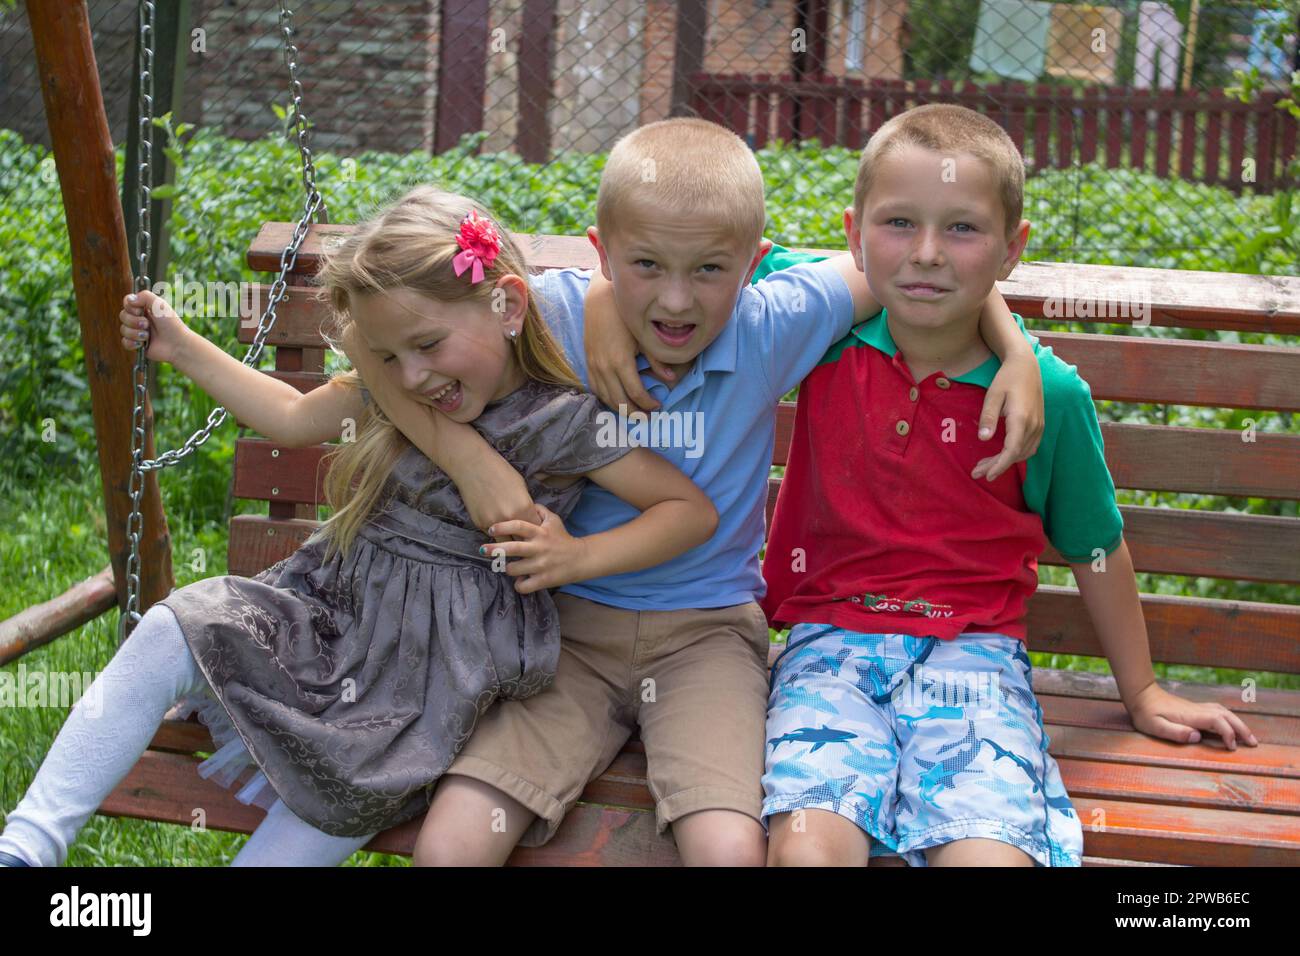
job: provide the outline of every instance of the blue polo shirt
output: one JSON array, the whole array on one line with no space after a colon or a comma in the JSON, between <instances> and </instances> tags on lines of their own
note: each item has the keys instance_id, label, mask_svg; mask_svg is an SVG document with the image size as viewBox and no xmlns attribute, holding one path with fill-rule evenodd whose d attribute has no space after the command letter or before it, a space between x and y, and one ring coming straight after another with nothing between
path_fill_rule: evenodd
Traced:
<instances>
[{"instance_id":1,"label":"blue polo shirt","mask_svg":"<svg viewBox=\"0 0 1300 956\"><path fill-rule=\"evenodd\" d=\"M758 555L763 543L767 481L775 440L776 404L812 370L831 345L850 331L854 316L849 288L831 265L811 261L777 272L742 290L729 323L672 389L650 376L648 361L642 354L636 359L643 383L662 406L643 421L629 417L624 426L609 412L609 438L649 446L692 479L712 499L721 520L713 538L672 560L641 571L603 577L562 587L564 592L612 606L637 610L665 610L724 607L761 599L765 592ZM591 271L569 269L544 272L531 280L544 316L579 378L590 389L583 338L583 304ZM587 486L565 525L571 534L582 536L603 532L634 519L640 511L594 483Z\"/></svg>"}]
</instances>

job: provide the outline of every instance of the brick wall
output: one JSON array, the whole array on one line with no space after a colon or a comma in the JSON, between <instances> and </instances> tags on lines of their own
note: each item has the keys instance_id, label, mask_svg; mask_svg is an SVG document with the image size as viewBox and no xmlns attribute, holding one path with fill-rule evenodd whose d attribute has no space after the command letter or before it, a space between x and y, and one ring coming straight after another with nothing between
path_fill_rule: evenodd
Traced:
<instances>
[{"instance_id":1,"label":"brick wall","mask_svg":"<svg viewBox=\"0 0 1300 956\"><path fill-rule=\"evenodd\" d=\"M28 142L50 145L29 25L24 5L20 3L14 10L0 13L0 127L16 131ZM115 142L125 139L133 64L134 37L136 32L136 3L125 0L90 0L87 6L98 70L111 134Z\"/></svg>"},{"instance_id":2,"label":"brick wall","mask_svg":"<svg viewBox=\"0 0 1300 956\"><path fill-rule=\"evenodd\" d=\"M350 154L364 149L406 151L431 149L435 117L440 0L318 0L295 8L304 102L317 148ZM666 117L670 113L677 21L675 0L557 0L549 114L552 151L603 151L636 125ZM279 128L270 104L288 105L289 94L276 6L263 0L191 0L191 36L186 56L186 85L179 118L191 123L220 127L228 136L258 138ZM703 66L708 72L788 74L796 0L709 0ZM517 56L524 0L490 0L484 119L488 150L512 150L517 130L519 83ZM125 140L135 27L134 0L90 0L89 6L107 113L115 142ZM0 18L0 124L42 143L46 134L25 14L21 9ZM902 58L892 38L898 20L899 0L866 0L874 19L865 44L868 71L891 76ZM847 2L832 1L827 65L843 74Z\"/></svg>"},{"instance_id":3,"label":"brick wall","mask_svg":"<svg viewBox=\"0 0 1300 956\"><path fill-rule=\"evenodd\" d=\"M437 55L436 0L387 0L359 3L348 0L321 0L294 8L304 108L313 125L313 143L320 148L348 152L364 149L403 151L431 148ZM278 128L270 103L289 104L289 92L277 7L262 0L192 0L192 27L205 30L207 51L189 53L186 108L190 120L220 126L230 135L245 138L257 137Z\"/></svg>"}]
</instances>

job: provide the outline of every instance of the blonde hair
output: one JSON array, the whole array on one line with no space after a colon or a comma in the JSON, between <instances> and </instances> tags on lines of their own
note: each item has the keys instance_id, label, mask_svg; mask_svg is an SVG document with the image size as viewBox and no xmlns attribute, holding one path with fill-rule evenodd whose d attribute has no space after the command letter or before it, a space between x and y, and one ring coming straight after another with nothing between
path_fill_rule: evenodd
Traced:
<instances>
[{"instance_id":1,"label":"blonde hair","mask_svg":"<svg viewBox=\"0 0 1300 956\"><path fill-rule=\"evenodd\" d=\"M328 303L331 315L327 339L341 339L354 321L351 308L356 296L406 288L440 302L491 302L496 279L512 274L527 281L526 261L510 234L482 204L428 185L415 187L352 233L336 249L324 251L317 295ZM373 402L368 404L354 441L341 444L329 454L330 468L324 486L326 500L334 512L319 532L327 539L327 558L335 549L346 554L358 531L377 504L389 473L410 443ZM543 383L582 390L582 386L544 322L535 299L530 292L521 334L512 341L513 355L525 377ZM471 208L493 220L501 239L501 249L491 266L485 267L485 279L471 285L468 273L456 276L451 260L461 251L457 241L461 222ZM337 377L358 388L362 383L354 371Z\"/></svg>"},{"instance_id":2,"label":"blonde hair","mask_svg":"<svg viewBox=\"0 0 1300 956\"><path fill-rule=\"evenodd\" d=\"M853 207L856 218L861 216L866 198L873 184L877 164L881 158L903 147L915 146L947 155L966 153L985 162L993 174L1004 211L1006 237L1010 237L1022 217L1025 176L1023 159L1009 136L996 122L973 110L952 104L927 104L906 111L888 120L871 137L862 153L855 185Z\"/></svg>"},{"instance_id":3,"label":"blonde hair","mask_svg":"<svg viewBox=\"0 0 1300 956\"><path fill-rule=\"evenodd\" d=\"M597 227L604 238L615 232L632 203L639 201L666 212L720 224L729 235L747 245L758 246L765 226L764 181L751 149L732 131L704 119L681 117L649 123L622 137L611 150L600 180L597 199Z\"/></svg>"}]
</instances>

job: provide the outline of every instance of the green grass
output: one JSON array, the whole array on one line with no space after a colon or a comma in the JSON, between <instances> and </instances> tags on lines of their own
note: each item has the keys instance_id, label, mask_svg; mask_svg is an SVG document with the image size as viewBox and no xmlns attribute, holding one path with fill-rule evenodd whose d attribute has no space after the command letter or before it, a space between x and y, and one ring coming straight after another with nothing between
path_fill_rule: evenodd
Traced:
<instances>
[{"instance_id":1,"label":"green grass","mask_svg":"<svg viewBox=\"0 0 1300 956\"><path fill-rule=\"evenodd\" d=\"M0 620L56 595L103 567L107 560L101 494L96 474L81 481L52 480L22 487L0 477L0 495L7 518L0 533L0 567L5 567L6 587L0 594ZM69 851L69 866L227 866L246 841L247 836L153 822L93 816ZM66 707L0 707L0 812L9 813L26 790L67 715ZM4 667L5 671L81 673L101 671L116 650L117 613L113 611ZM168 515L178 587L198 577L190 564L196 547L207 552L207 575L225 572L226 528L219 518L195 521L183 515ZM345 865L368 866L409 866L404 857L358 852Z\"/></svg>"}]
</instances>

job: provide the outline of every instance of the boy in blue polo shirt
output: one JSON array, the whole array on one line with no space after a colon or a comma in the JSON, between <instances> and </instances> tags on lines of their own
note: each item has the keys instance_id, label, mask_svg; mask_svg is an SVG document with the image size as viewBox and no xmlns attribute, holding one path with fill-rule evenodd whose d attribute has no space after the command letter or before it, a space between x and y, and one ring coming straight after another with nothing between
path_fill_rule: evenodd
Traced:
<instances>
[{"instance_id":1,"label":"boy in blue polo shirt","mask_svg":"<svg viewBox=\"0 0 1300 956\"><path fill-rule=\"evenodd\" d=\"M630 358L639 349L641 382L664 406L657 416L611 418L608 441L636 439L657 449L709 494L721 518L711 541L655 568L568 585L554 595L561 618L561 655L554 685L543 694L490 707L438 786L415 852L416 863L503 863L517 842L535 846L549 840L588 782L606 769L633 730L640 728L660 832L671 823L684 863L762 864L766 854L760 816L768 641L758 560L778 401L852 325L878 310L849 256L792 268L745 288L766 250L762 177L751 151L731 132L703 120L677 119L645 126L621 140L609 157L599 186L598 229L589 233L601 256L601 274L564 270L546 273L532 282L540 307L580 378L590 382L583 337L610 340ZM539 527L518 520L499 522L489 533L597 535L625 521L626 505L589 485L566 527L548 513ZM1018 361L1018 393L1037 396L1037 365L1000 297L993 295L989 340ZM416 416L412 421L378 389L375 398L416 444L437 460ZM1030 452L1038 429L1034 422L1027 436L980 466L981 475ZM482 488L461 488L471 510ZM992 399L989 415L995 421L1002 400ZM593 310L584 324L584 296ZM647 374L653 361L663 377Z\"/></svg>"},{"instance_id":2,"label":"boy in blue polo shirt","mask_svg":"<svg viewBox=\"0 0 1300 956\"><path fill-rule=\"evenodd\" d=\"M1155 683L1138 593L1088 386L1047 348L1039 352L1048 421L1039 451L990 483L966 480L981 450L971 434L998 364L977 333L980 308L995 280L1009 275L1027 242L1029 222L1022 220L1023 163L1008 135L989 118L961 107L933 104L902 113L876 131L863 154L847 234L856 259L885 310L833 345L801 386L794 438L764 557L765 609L772 622L796 625L773 673L768 719L764 814L770 824L770 864L865 865L870 852L895 851L913 865L1080 865L1083 832L1048 746L1024 648L1026 602L1037 586L1037 559L1049 539L1070 564L1134 725L1147 734L1179 742L1196 742L1202 730L1218 733L1230 747L1257 742L1241 719L1218 704L1196 704L1169 693Z\"/></svg>"}]
</instances>

